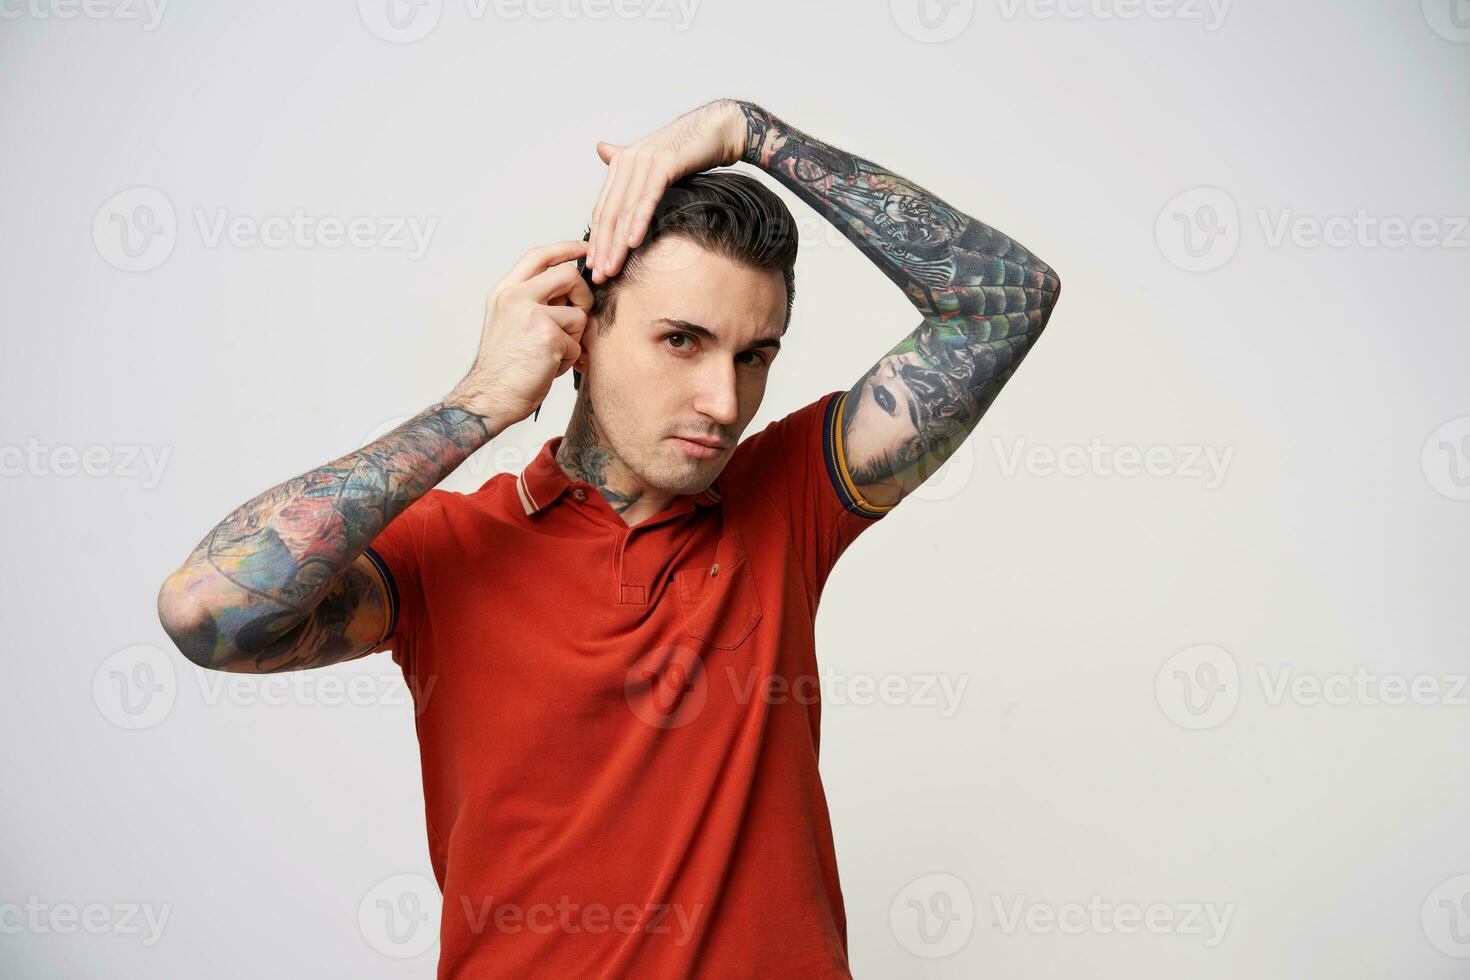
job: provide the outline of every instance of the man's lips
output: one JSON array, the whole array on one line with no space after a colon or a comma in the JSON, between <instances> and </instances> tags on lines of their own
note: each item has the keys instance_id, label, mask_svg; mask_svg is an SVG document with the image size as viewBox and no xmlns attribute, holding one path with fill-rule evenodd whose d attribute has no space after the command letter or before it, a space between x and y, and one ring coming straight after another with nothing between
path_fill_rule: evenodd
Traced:
<instances>
[{"instance_id":1,"label":"man's lips","mask_svg":"<svg viewBox=\"0 0 1470 980\"><path fill-rule=\"evenodd\" d=\"M675 436L678 438L714 449L722 450L728 448L728 444L722 440L704 437Z\"/></svg>"}]
</instances>

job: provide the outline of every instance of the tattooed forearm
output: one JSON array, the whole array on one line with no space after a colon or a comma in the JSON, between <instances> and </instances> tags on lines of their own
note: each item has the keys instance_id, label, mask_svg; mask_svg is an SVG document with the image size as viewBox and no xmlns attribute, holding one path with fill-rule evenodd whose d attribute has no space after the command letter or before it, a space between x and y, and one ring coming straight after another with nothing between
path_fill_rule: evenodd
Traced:
<instances>
[{"instance_id":1,"label":"tattooed forearm","mask_svg":"<svg viewBox=\"0 0 1470 980\"><path fill-rule=\"evenodd\" d=\"M882 358L848 394L843 405L842 426L850 472L857 485L876 485L873 503L890 503L934 472L972 429L1046 325L1059 293L1059 279L1052 268L1005 234L952 207L932 193L870 161L822 143L751 103L736 101L747 127L743 161L765 170L830 221L903 291L923 317L917 329Z\"/></svg>"},{"instance_id":2,"label":"tattooed forearm","mask_svg":"<svg viewBox=\"0 0 1470 980\"><path fill-rule=\"evenodd\" d=\"M491 437L483 418L460 408L439 403L367 446L262 493L229 515L197 546L182 567L165 582L159 600L161 616L182 653L201 666L249 672L270 672L325 665L358 655L376 642L386 616L363 615L362 603L376 602L378 593L367 575L352 564L389 521L438 483Z\"/></svg>"}]
</instances>

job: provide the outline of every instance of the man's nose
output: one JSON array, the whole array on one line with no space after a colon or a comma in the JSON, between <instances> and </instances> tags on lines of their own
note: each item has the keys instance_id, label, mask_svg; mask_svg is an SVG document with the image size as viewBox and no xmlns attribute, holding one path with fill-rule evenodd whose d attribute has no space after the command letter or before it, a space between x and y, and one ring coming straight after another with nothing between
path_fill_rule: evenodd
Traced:
<instances>
[{"instance_id":1,"label":"man's nose","mask_svg":"<svg viewBox=\"0 0 1470 980\"><path fill-rule=\"evenodd\" d=\"M721 426L732 426L738 418L738 395L735 365L731 364L721 368L717 365L704 372L700 384L699 395L695 406L698 411Z\"/></svg>"}]
</instances>

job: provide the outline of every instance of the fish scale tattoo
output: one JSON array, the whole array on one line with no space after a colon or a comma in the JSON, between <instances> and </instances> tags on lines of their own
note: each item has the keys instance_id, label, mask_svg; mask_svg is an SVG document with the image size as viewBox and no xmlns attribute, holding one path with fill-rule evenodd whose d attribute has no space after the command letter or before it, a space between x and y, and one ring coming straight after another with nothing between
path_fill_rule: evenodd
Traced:
<instances>
[{"instance_id":1,"label":"fish scale tattoo","mask_svg":"<svg viewBox=\"0 0 1470 980\"><path fill-rule=\"evenodd\" d=\"M1059 295L1060 281L1052 268L1005 234L955 209L925 189L865 159L830 146L799 131L753 103L735 100L747 123L743 161L764 170L831 222L910 299L923 316L917 328L871 368L844 398L841 424L849 472L857 487L890 481L905 495L940 467L972 430L1044 328Z\"/></svg>"}]
</instances>

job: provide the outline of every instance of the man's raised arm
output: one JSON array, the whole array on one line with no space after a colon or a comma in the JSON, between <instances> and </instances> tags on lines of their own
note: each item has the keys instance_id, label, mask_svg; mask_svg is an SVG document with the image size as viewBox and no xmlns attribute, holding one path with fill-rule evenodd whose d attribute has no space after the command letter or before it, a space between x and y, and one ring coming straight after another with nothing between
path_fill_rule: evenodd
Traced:
<instances>
[{"instance_id":1,"label":"man's raised arm","mask_svg":"<svg viewBox=\"0 0 1470 980\"><path fill-rule=\"evenodd\" d=\"M585 254L586 242L576 241L531 249L489 295L477 361L449 396L371 444L266 491L233 512L204 538L182 566L164 581L158 596L159 619L183 655L199 666L235 672L262 673L324 666L363 656L382 645L389 623L387 587L364 550L395 517L445 478L471 454L510 425L528 416L554 382L581 354L580 340L593 297L572 260Z\"/></svg>"},{"instance_id":2,"label":"man's raised arm","mask_svg":"<svg viewBox=\"0 0 1470 980\"><path fill-rule=\"evenodd\" d=\"M1006 235L955 209L927 190L869 161L819 142L752 103L734 100L746 125L743 161L768 172L840 229L912 301L923 319L911 333L885 355L844 395L840 427L844 462L861 499L879 510L889 509L937 470L969 434L1044 328L1059 295L1060 280L1050 267Z\"/></svg>"}]
</instances>

